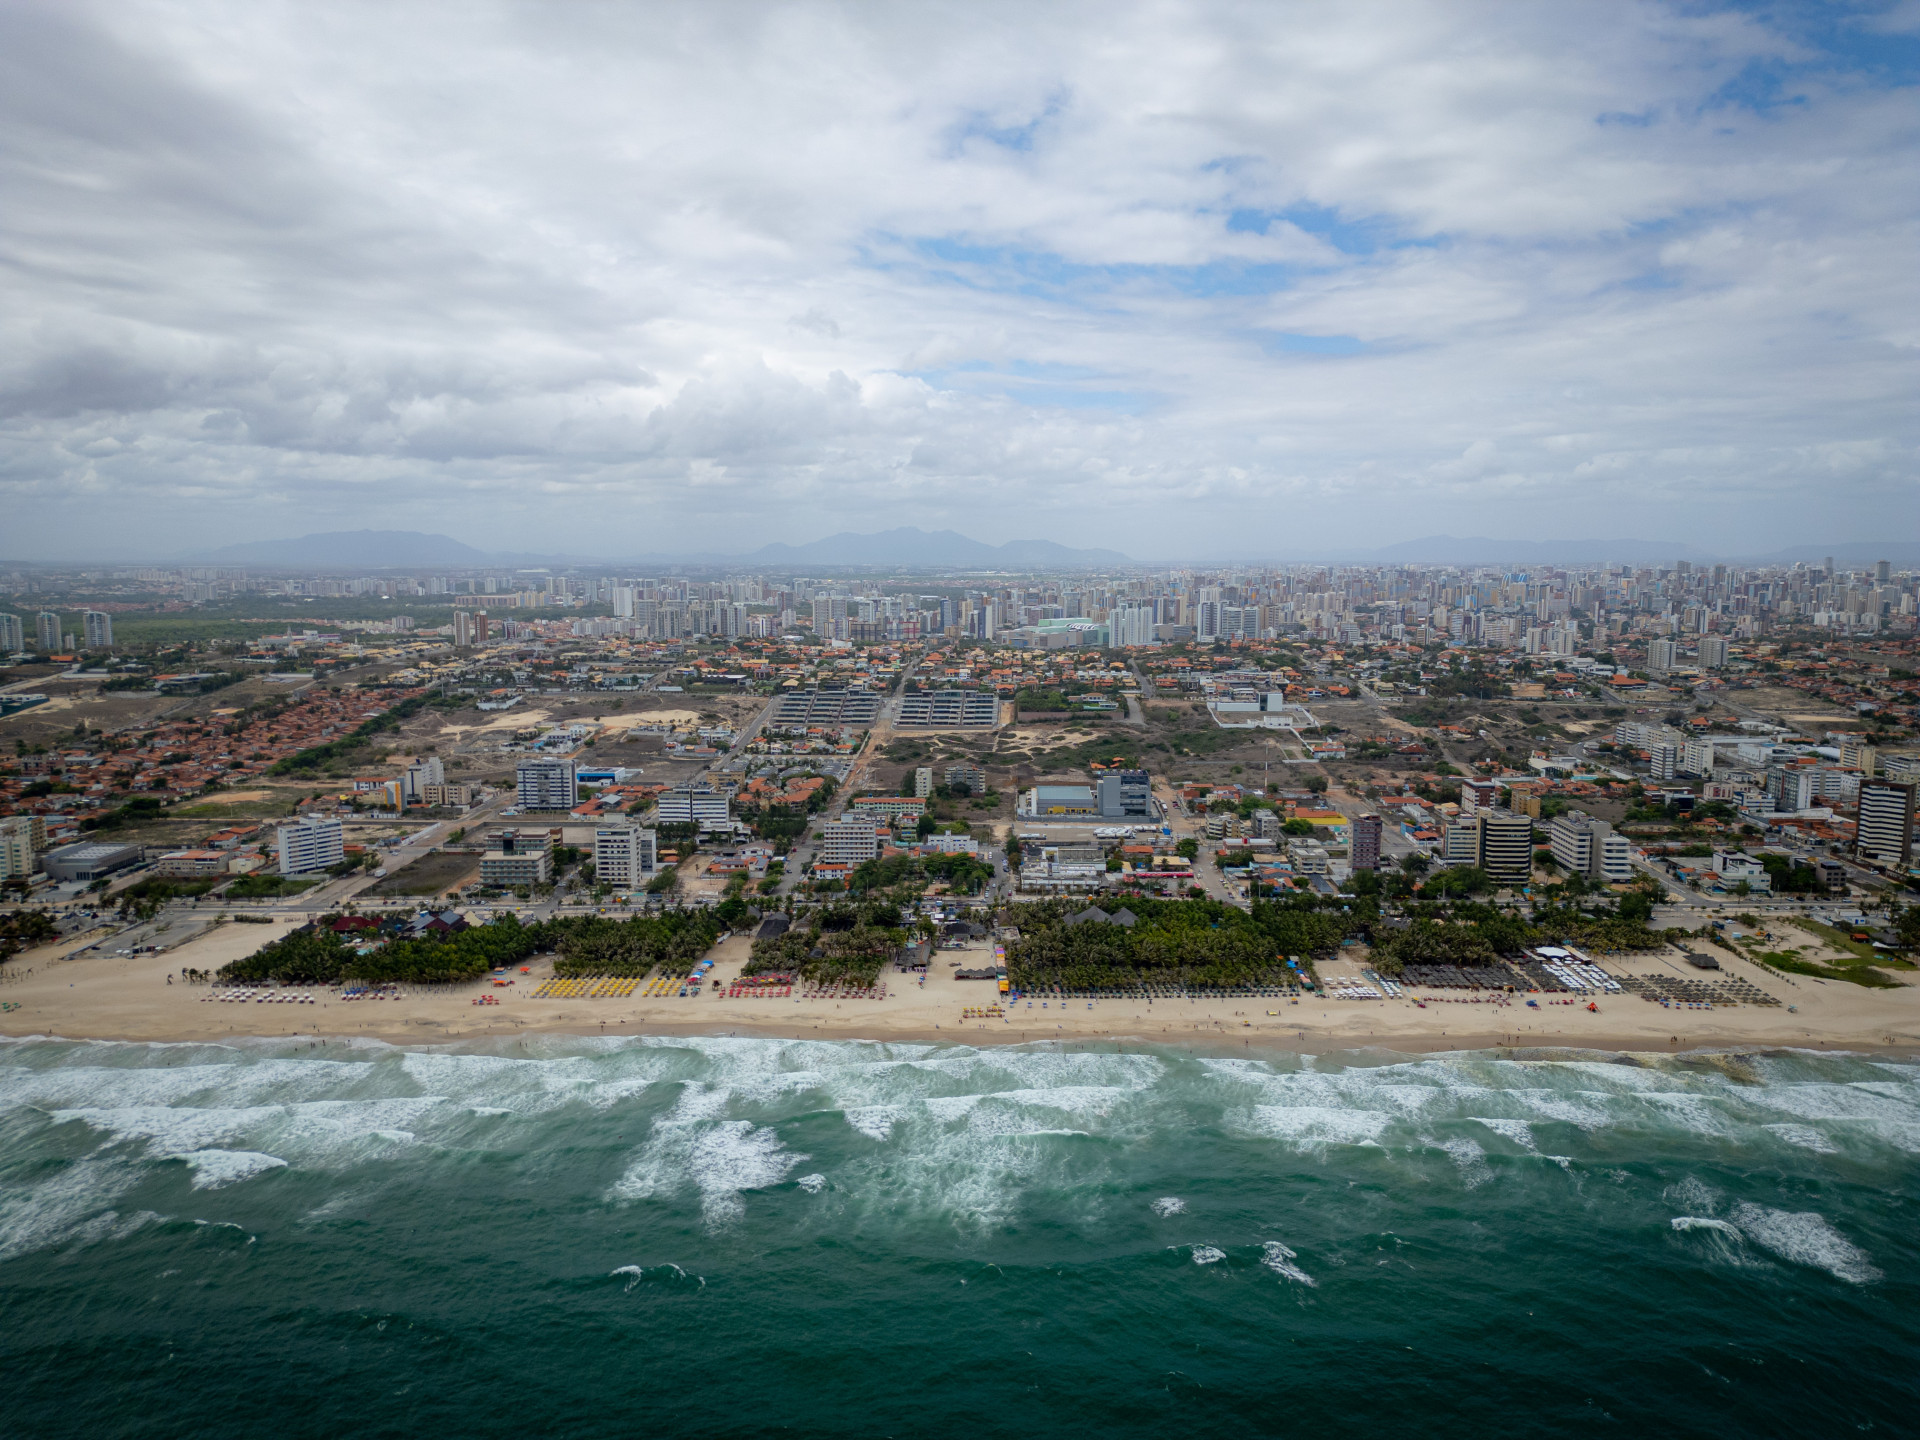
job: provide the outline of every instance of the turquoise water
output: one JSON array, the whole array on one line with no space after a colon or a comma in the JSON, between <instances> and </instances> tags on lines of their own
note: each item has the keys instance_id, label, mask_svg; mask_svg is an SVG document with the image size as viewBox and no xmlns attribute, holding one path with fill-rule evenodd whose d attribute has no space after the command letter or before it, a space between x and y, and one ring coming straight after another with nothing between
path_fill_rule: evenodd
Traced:
<instances>
[{"instance_id":1,"label":"turquoise water","mask_svg":"<svg viewBox=\"0 0 1920 1440\"><path fill-rule=\"evenodd\" d=\"M157 1046L31 1041L0 1044L0 1434L23 1436L744 1435L850 1436L1217 1435L1912 1435L1920 1384L1920 1065L1804 1053L1678 1059L1211 1055L1162 1048L1004 1049L676 1037L405 1051L374 1045Z\"/></svg>"}]
</instances>

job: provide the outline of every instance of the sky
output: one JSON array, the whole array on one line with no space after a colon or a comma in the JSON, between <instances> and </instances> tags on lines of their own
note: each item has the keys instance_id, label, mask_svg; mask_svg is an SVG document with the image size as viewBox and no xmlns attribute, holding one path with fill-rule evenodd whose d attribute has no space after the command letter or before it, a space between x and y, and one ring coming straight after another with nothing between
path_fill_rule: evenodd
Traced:
<instances>
[{"instance_id":1,"label":"sky","mask_svg":"<svg viewBox=\"0 0 1920 1440\"><path fill-rule=\"evenodd\" d=\"M903 525L1115 549L1143 559L1261 558L1449 535L1671 538L1723 554L1920 532L1920 0L1860 4L1380 3L565 4L0 0L0 557L157 559L227 543L360 528L438 531L485 550L608 555L741 550Z\"/></svg>"}]
</instances>

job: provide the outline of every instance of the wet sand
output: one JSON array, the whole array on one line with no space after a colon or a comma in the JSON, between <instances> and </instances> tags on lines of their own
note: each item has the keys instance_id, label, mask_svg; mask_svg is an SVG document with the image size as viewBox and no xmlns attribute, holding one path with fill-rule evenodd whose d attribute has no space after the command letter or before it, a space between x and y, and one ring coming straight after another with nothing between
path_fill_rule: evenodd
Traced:
<instances>
[{"instance_id":1,"label":"wet sand","mask_svg":"<svg viewBox=\"0 0 1920 1440\"><path fill-rule=\"evenodd\" d=\"M0 1015L0 1035L178 1042L257 1037L360 1037L416 1046L527 1034L729 1034L976 1044L1135 1041L1318 1051L1371 1047L1412 1053L1507 1046L1659 1051L1752 1046L1920 1050L1920 986L1881 990L1799 976L1787 981L1722 950L1726 978L1744 978L1785 1002L1779 1007L1664 1008L1628 993L1598 997L1595 1012L1576 1004L1472 1002L1464 992L1435 991L1425 1009L1411 998L1364 1001L1318 999L1019 1001L1004 1019L965 1020L963 1009L995 1002L992 982L953 980L948 964L980 965L986 950L941 952L923 987L918 977L886 971L887 999L766 999L682 998L532 999L532 991L551 974L551 961L533 961L502 990L487 982L414 990L392 999L343 1001L333 990L312 989L312 1004L211 1002L211 987L181 982L181 967L211 971L284 933L291 921L272 925L222 924L164 955L64 957L74 946L29 952L8 965L0 999L21 1007ZM749 941L737 936L717 947L715 972L723 986L746 962ZM1636 973L1685 973L1672 954L1607 966ZM1357 977L1357 959L1342 959L1320 970L1330 981ZM501 996L499 1005L474 1005L481 994Z\"/></svg>"}]
</instances>

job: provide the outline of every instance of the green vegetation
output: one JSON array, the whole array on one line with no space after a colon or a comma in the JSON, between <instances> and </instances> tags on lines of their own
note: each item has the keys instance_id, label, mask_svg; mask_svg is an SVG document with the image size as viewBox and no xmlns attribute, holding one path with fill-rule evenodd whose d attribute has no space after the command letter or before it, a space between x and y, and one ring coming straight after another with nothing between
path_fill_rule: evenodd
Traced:
<instances>
[{"instance_id":1,"label":"green vegetation","mask_svg":"<svg viewBox=\"0 0 1920 1440\"><path fill-rule=\"evenodd\" d=\"M223 876L210 877L180 878L157 877L145 879L122 891L115 897L122 917L147 918L174 899L204 895L224 880Z\"/></svg>"},{"instance_id":2,"label":"green vegetation","mask_svg":"<svg viewBox=\"0 0 1920 1440\"><path fill-rule=\"evenodd\" d=\"M246 899L277 898L298 893L318 882L287 877L267 872L256 872L241 877L228 886L224 893L224 899Z\"/></svg>"},{"instance_id":3,"label":"green vegetation","mask_svg":"<svg viewBox=\"0 0 1920 1440\"><path fill-rule=\"evenodd\" d=\"M21 951L57 939L57 929L47 915L37 910L16 910L0 914L0 964Z\"/></svg>"},{"instance_id":4,"label":"green vegetation","mask_svg":"<svg viewBox=\"0 0 1920 1440\"><path fill-rule=\"evenodd\" d=\"M1754 950L1757 959L1777 970L1818 979L1843 981L1867 988L1889 989L1899 987L1901 982L1862 962L1846 962L1820 963L1801 958L1799 952L1793 949L1771 950Z\"/></svg>"},{"instance_id":5,"label":"green vegetation","mask_svg":"<svg viewBox=\"0 0 1920 1440\"><path fill-rule=\"evenodd\" d=\"M717 941L725 927L723 918L711 910L668 910L657 916L638 916L623 920L600 917L566 919L531 928L535 930L557 929L555 975L570 976L597 975L644 976L663 966L671 973L683 973Z\"/></svg>"},{"instance_id":6,"label":"green vegetation","mask_svg":"<svg viewBox=\"0 0 1920 1440\"><path fill-rule=\"evenodd\" d=\"M1172 901L1129 897L1123 906L1137 917L1133 927L1094 923L1066 924L1067 917L1085 908L1082 902L1052 900L1014 907L1013 920L1023 936L1008 953L1009 977L1020 990L1118 990L1146 986L1211 989L1286 983L1291 977L1285 957L1329 956L1354 928L1353 918L1312 898L1257 903L1251 913L1211 900ZM1093 902L1111 913L1123 908L1118 900Z\"/></svg>"},{"instance_id":7,"label":"green vegetation","mask_svg":"<svg viewBox=\"0 0 1920 1440\"><path fill-rule=\"evenodd\" d=\"M791 973L818 984L845 983L859 985L874 985L885 962L910 939L897 906L885 901L869 901L859 905L826 907L808 916L806 929L798 924L779 937L755 941L743 975Z\"/></svg>"},{"instance_id":8,"label":"green vegetation","mask_svg":"<svg viewBox=\"0 0 1920 1440\"><path fill-rule=\"evenodd\" d=\"M930 854L917 858L901 855L868 861L857 867L850 878L849 889L856 893L887 889L904 884L923 886L932 881L945 882L956 894L977 894L992 879L992 866L974 855L956 854Z\"/></svg>"}]
</instances>

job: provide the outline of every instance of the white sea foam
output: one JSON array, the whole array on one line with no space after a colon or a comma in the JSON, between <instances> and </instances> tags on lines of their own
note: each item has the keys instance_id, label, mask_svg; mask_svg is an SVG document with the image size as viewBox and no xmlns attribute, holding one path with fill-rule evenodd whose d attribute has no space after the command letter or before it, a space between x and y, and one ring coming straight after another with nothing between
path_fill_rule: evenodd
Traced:
<instances>
[{"instance_id":1,"label":"white sea foam","mask_svg":"<svg viewBox=\"0 0 1920 1440\"><path fill-rule=\"evenodd\" d=\"M1261 1264L1273 1270L1283 1278L1310 1287L1317 1287L1317 1282L1296 1264L1298 1254L1283 1243L1276 1241L1268 1241L1263 1244L1264 1254Z\"/></svg>"},{"instance_id":2,"label":"white sea foam","mask_svg":"<svg viewBox=\"0 0 1920 1440\"><path fill-rule=\"evenodd\" d=\"M1762 1128L1794 1146L1823 1154L1840 1153L1840 1147L1831 1142L1821 1131L1811 1126L1788 1123L1767 1124Z\"/></svg>"},{"instance_id":3,"label":"white sea foam","mask_svg":"<svg viewBox=\"0 0 1920 1440\"><path fill-rule=\"evenodd\" d=\"M1484 1148L1471 1139L1456 1137L1443 1142L1441 1148L1451 1156L1460 1170L1463 1181L1470 1190L1494 1178L1493 1173L1486 1161Z\"/></svg>"},{"instance_id":4,"label":"white sea foam","mask_svg":"<svg viewBox=\"0 0 1920 1440\"><path fill-rule=\"evenodd\" d=\"M1474 1121L1502 1137L1531 1151L1538 1151L1528 1121L1515 1119L1476 1117Z\"/></svg>"},{"instance_id":5,"label":"white sea foam","mask_svg":"<svg viewBox=\"0 0 1920 1440\"><path fill-rule=\"evenodd\" d=\"M1663 1193L1670 1200L1689 1209L1702 1211L1710 1215L1718 1209L1721 1193L1692 1175L1666 1187Z\"/></svg>"},{"instance_id":6,"label":"white sea foam","mask_svg":"<svg viewBox=\"0 0 1920 1440\"><path fill-rule=\"evenodd\" d=\"M1711 1230L1738 1236L1742 1233L1737 1226L1728 1221L1712 1217L1679 1216L1670 1219L1670 1227L1676 1231Z\"/></svg>"},{"instance_id":7,"label":"white sea foam","mask_svg":"<svg viewBox=\"0 0 1920 1440\"><path fill-rule=\"evenodd\" d=\"M876 1141L884 1141L889 1138L894 1127L907 1113L905 1105L883 1104L848 1108L841 1113L850 1127Z\"/></svg>"},{"instance_id":8,"label":"white sea foam","mask_svg":"<svg viewBox=\"0 0 1920 1440\"><path fill-rule=\"evenodd\" d=\"M271 1170L286 1167L289 1162L274 1156L254 1151L231 1151L214 1149L188 1152L180 1156L193 1170L193 1187L197 1189L221 1188L241 1182Z\"/></svg>"},{"instance_id":9,"label":"white sea foam","mask_svg":"<svg viewBox=\"0 0 1920 1440\"><path fill-rule=\"evenodd\" d=\"M822 1174L815 1173L796 1178L795 1184L801 1189L811 1194L821 1193L826 1187L827 1183L826 1177Z\"/></svg>"},{"instance_id":10,"label":"white sea foam","mask_svg":"<svg viewBox=\"0 0 1920 1440\"><path fill-rule=\"evenodd\" d=\"M784 1150L776 1132L741 1119L700 1126L663 1122L612 1190L616 1198L635 1200L672 1194L690 1184L699 1191L704 1219L715 1228L738 1219L744 1214L744 1192L779 1184L791 1169L809 1157Z\"/></svg>"},{"instance_id":11,"label":"white sea foam","mask_svg":"<svg viewBox=\"0 0 1920 1440\"><path fill-rule=\"evenodd\" d=\"M1191 1256L1194 1263L1198 1265L1208 1265L1223 1261L1227 1258L1225 1252L1212 1246L1204 1245L1196 1245L1191 1248Z\"/></svg>"},{"instance_id":12,"label":"white sea foam","mask_svg":"<svg viewBox=\"0 0 1920 1440\"><path fill-rule=\"evenodd\" d=\"M1869 1284L1882 1278L1882 1272L1874 1266L1869 1256L1834 1230L1824 1217L1814 1212L1791 1212L1745 1203L1736 1206L1732 1218L1746 1237L1783 1259L1812 1268L1822 1269L1853 1284Z\"/></svg>"},{"instance_id":13,"label":"white sea foam","mask_svg":"<svg viewBox=\"0 0 1920 1440\"><path fill-rule=\"evenodd\" d=\"M1252 1126L1257 1132L1279 1140L1298 1150L1317 1150L1332 1145L1376 1145L1393 1118L1382 1112L1366 1110L1349 1110L1328 1106L1298 1106L1256 1105L1252 1112Z\"/></svg>"},{"instance_id":14,"label":"white sea foam","mask_svg":"<svg viewBox=\"0 0 1920 1440\"><path fill-rule=\"evenodd\" d=\"M1168 1196L1151 1201L1150 1208L1156 1215L1165 1218L1183 1213L1187 1208L1184 1200L1178 1197Z\"/></svg>"}]
</instances>

